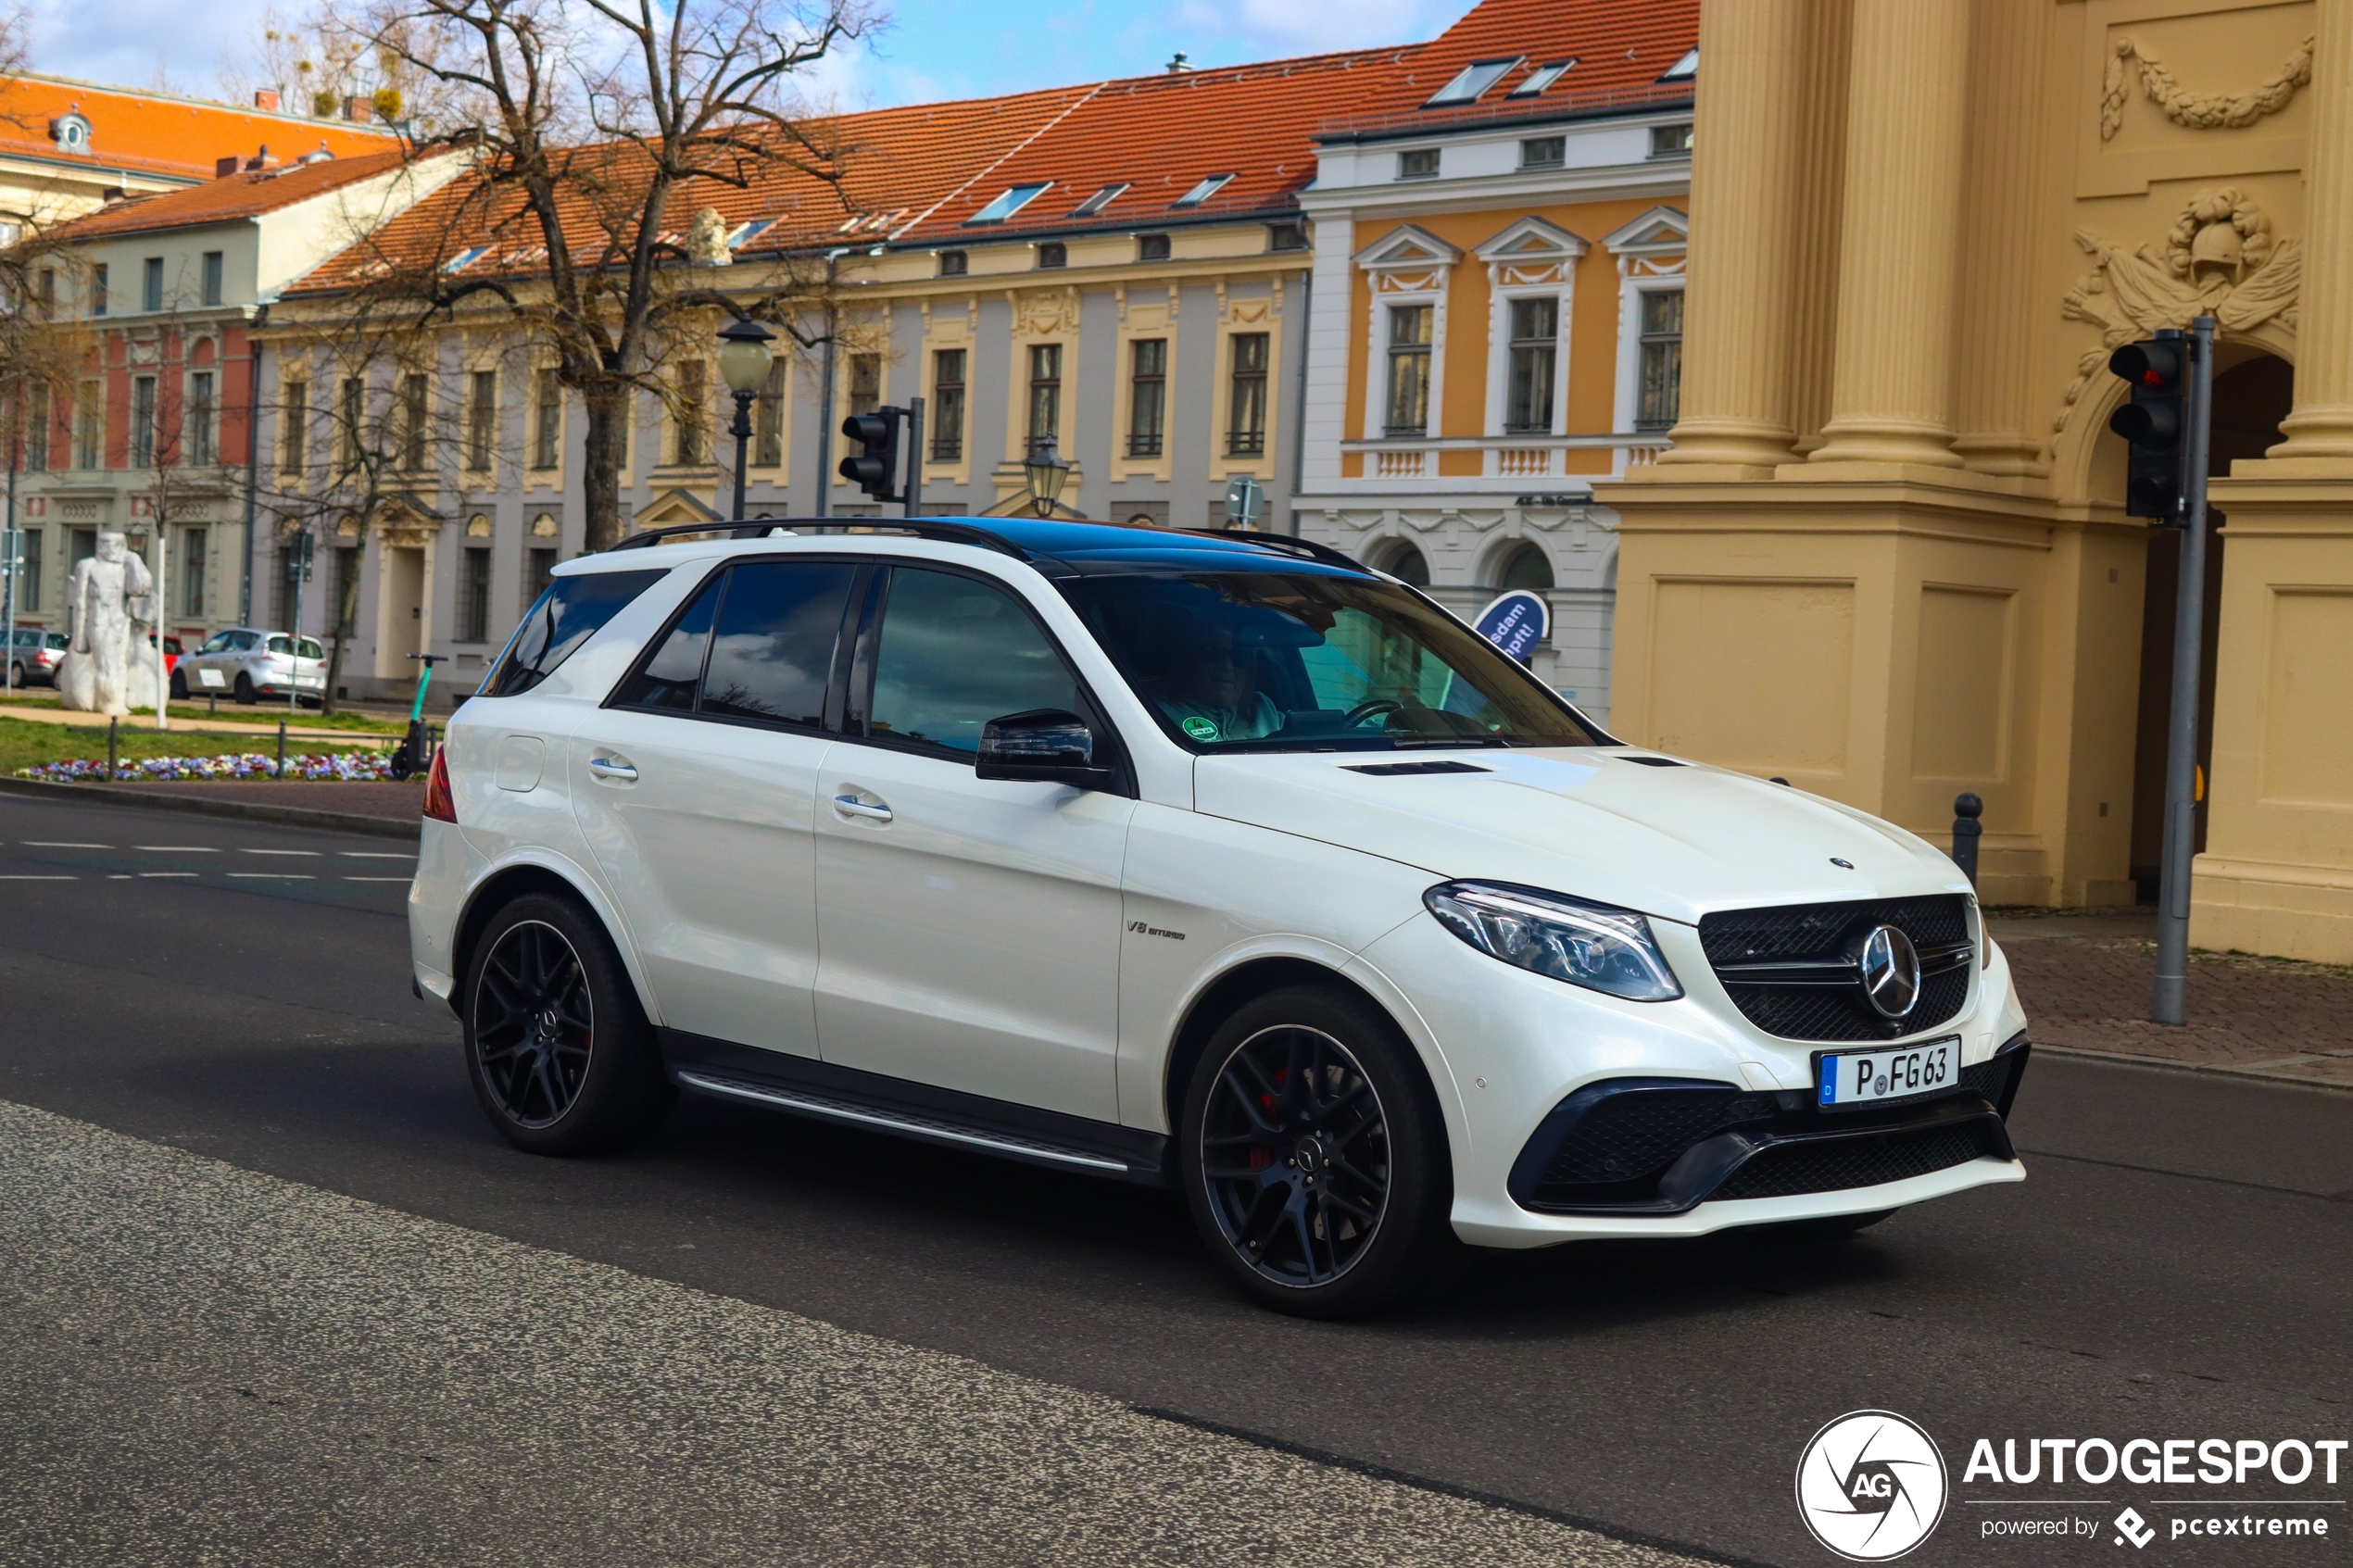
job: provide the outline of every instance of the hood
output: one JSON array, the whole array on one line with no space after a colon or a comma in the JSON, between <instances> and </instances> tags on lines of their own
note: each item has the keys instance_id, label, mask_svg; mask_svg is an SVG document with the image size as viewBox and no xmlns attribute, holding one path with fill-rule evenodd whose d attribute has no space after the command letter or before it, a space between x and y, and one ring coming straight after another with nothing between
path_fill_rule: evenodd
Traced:
<instances>
[{"instance_id":1,"label":"hood","mask_svg":"<svg viewBox=\"0 0 2353 1568\"><path fill-rule=\"evenodd\" d=\"M1593 747L1519 751L1482 750L1204 756L1196 761L1195 801L1199 811L1376 855L1428 871L1435 880L1477 879L1510 882L1608 903L1689 924L1718 909L1971 891L1948 857L1910 833L1830 799L1704 764L1657 766L1629 759L1655 755ZM1365 769L1423 768L1441 762L1480 771L1382 772Z\"/></svg>"}]
</instances>

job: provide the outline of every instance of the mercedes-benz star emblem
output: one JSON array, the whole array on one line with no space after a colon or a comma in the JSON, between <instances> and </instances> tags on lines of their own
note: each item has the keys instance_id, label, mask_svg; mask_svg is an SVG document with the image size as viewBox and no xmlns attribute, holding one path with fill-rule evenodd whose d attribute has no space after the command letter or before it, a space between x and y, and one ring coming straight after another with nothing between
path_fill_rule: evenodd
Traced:
<instances>
[{"instance_id":1,"label":"mercedes-benz star emblem","mask_svg":"<svg viewBox=\"0 0 2353 1568\"><path fill-rule=\"evenodd\" d=\"M1899 1020L1910 1014L1919 1000L1921 974L1917 952L1906 933L1892 924L1881 924L1866 936L1859 957L1859 968L1866 995L1876 1010L1889 1020Z\"/></svg>"}]
</instances>

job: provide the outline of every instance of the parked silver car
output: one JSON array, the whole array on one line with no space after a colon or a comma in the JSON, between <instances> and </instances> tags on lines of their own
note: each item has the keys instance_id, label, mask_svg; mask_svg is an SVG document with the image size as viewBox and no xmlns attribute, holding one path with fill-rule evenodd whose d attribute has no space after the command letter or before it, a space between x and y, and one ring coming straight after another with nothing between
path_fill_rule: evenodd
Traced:
<instances>
[{"instance_id":1,"label":"parked silver car","mask_svg":"<svg viewBox=\"0 0 2353 1568\"><path fill-rule=\"evenodd\" d=\"M322 703L326 678L322 646L315 640L254 628L232 628L213 634L197 652L180 658L170 676L171 696L177 700L208 694L226 694L241 703L284 697L292 689L306 707Z\"/></svg>"},{"instance_id":2,"label":"parked silver car","mask_svg":"<svg viewBox=\"0 0 2353 1568\"><path fill-rule=\"evenodd\" d=\"M64 633L25 627L16 629L9 658L8 685L19 690L31 684L54 685L56 668L69 647Z\"/></svg>"}]
</instances>

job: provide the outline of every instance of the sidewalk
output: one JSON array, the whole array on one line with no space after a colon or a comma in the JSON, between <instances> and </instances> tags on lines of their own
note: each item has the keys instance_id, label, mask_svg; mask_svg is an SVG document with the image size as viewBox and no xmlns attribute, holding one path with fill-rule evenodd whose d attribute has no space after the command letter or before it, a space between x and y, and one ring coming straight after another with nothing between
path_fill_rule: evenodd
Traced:
<instances>
[{"instance_id":1,"label":"sidewalk","mask_svg":"<svg viewBox=\"0 0 2353 1568\"><path fill-rule=\"evenodd\" d=\"M2034 1044L2191 1068L2353 1088L2353 971L2240 955L2194 952L2187 985L2186 1023L2177 1028L2157 1024L2148 1019L2155 971L2155 910L2146 908L2073 914L1990 911L1988 927L2008 959Z\"/></svg>"}]
</instances>

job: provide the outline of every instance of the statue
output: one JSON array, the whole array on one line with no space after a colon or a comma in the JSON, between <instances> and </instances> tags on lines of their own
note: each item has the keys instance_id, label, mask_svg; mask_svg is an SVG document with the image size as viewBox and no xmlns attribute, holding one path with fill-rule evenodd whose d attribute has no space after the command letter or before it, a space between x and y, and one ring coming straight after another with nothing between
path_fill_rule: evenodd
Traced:
<instances>
[{"instance_id":1,"label":"statue","mask_svg":"<svg viewBox=\"0 0 2353 1568\"><path fill-rule=\"evenodd\" d=\"M733 254L727 244L729 228L724 219L713 207L704 207L697 215L689 231L685 247L690 262L698 265L724 266L733 262Z\"/></svg>"},{"instance_id":2,"label":"statue","mask_svg":"<svg viewBox=\"0 0 2353 1568\"><path fill-rule=\"evenodd\" d=\"M136 706L154 707L157 695L154 659L143 630L154 623L153 580L144 561L129 553L122 533L107 531L97 534L95 554L74 566L67 597L71 624L69 650L58 665L56 681L63 708L120 717Z\"/></svg>"}]
</instances>

